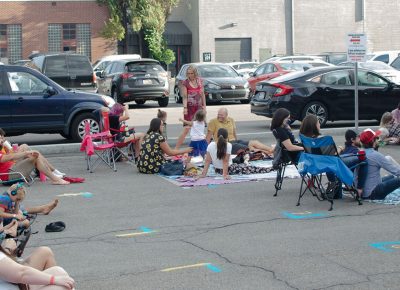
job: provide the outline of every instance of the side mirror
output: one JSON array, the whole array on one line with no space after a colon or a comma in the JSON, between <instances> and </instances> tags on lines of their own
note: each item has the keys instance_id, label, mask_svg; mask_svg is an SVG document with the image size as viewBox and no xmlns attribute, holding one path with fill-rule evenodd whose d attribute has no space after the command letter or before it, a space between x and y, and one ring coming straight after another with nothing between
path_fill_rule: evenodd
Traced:
<instances>
[{"instance_id":1,"label":"side mirror","mask_svg":"<svg viewBox=\"0 0 400 290\"><path fill-rule=\"evenodd\" d=\"M102 78L103 76L102 75L103 71L96 71L95 73L96 77Z\"/></svg>"},{"instance_id":2,"label":"side mirror","mask_svg":"<svg viewBox=\"0 0 400 290\"><path fill-rule=\"evenodd\" d=\"M49 97L56 94L56 90L53 87L49 86L44 90L44 95L45 97Z\"/></svg>"},{"instance_id":3,"label":"side mirror","mask_svg":"<svg viewBox=\"0 0 400 290\"><path fill-rule=\"evenodd\" d=\"M250 72L249 75L249 77L254 77L255 75L255 73L254 72Z\"/></svg>"}]
</instances>

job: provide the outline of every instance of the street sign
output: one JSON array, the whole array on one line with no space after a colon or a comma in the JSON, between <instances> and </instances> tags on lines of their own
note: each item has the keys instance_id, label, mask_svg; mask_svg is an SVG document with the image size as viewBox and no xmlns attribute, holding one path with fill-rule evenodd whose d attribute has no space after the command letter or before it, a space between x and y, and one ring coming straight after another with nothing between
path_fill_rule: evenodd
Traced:
<instances>
[{"instance_id":1,"label":"street sign","mask_svg":"<svg viewBox=\"0 0 400 290\"><path fill-rule=\"evenodd\" d=\"M203 62L211 62L212 58L211 60L211 52L204 52L203 55Z\"/></svg>"},{"instance_id":2,"label":"street sign","mask_svg":"<svg viewBox=\"0 0 400 290\"><path fill-rule=\"evenodd\" d=\"M361 33L349 33L347 36L347 55L348 61L356 62L365 61L365 57L367 49L367 37L365 34Z\"/></svg>"}]
</instances>

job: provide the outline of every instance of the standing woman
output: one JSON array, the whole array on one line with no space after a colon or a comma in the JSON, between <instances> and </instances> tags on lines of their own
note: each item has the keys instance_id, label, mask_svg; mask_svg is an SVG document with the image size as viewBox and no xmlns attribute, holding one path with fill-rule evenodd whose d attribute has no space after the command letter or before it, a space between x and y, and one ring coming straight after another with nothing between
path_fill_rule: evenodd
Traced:
<instances>
[{"instance_id":1,"label":"standing woman","mask_svg":"<svg viewBox=\"0 0 400 290\"><path fill-rule=\"evenodd\" d=\"M200 78L196 67L192 65L189 65L186 71L186 78L181 84L179 88L182 97L184 110L183 112L184 116L184 120L191 122L197 110L202 109L206 114L206 102L202 80ZM190 130L190 126L184 125L184 129L179 137L175 147L177 149L182 145L187 135Z\"/></svg>"}]
</instances>

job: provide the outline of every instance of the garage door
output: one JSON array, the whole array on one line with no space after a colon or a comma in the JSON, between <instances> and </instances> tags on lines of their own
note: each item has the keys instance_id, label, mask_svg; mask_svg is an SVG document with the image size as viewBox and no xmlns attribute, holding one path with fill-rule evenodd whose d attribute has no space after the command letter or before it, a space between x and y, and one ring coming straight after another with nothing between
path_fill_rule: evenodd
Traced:
<instances>
[{"instance_id":1,"label":"garage door","mask_svg":"<svg viewBox=\"0 0 400 290\"><path fill-rule=\"evenodd\" d=\"M249 61L252 59L251 54L251 38L215 38L215 62L223 62L244 61Z\"/></svg>"}]
</instances>

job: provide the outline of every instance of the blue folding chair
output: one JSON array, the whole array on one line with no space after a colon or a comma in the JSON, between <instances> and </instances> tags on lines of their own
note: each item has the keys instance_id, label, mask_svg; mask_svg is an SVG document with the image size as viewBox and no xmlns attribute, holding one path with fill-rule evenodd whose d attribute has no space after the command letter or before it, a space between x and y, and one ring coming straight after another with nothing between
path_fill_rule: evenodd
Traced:
<instances>
[{"instance_id":1,"label":"blue folding chair","mask_svg":"<svg viewBox=\"0 0 400 290\"><path fill-rule=\"evenodd\" d=\"M298 170L302 178L302 179L297 206L300 206L300 201L304 194L308 191L319 200L328 200L331 205L329 210L333 210L333 202L334 194L338 188L331 188L329 194L325 189L322 181L323 173L328 174L334 174L336 181L335 183L337 187L341 187L341 183L345 184L347 189L355 196L359 204L361 204L358 193L353 184L353 173L351 169L347 167L345 163L341 159L338 153L337 148L333 139L331 136L325 136L317 138L312 138L306 137L300 134L300 138L304 148L304 152L301 153L298 163Z\"/></svg>"}]
</instances>

